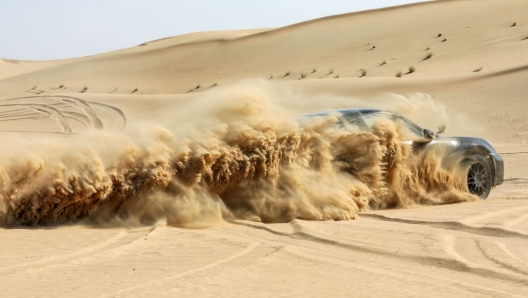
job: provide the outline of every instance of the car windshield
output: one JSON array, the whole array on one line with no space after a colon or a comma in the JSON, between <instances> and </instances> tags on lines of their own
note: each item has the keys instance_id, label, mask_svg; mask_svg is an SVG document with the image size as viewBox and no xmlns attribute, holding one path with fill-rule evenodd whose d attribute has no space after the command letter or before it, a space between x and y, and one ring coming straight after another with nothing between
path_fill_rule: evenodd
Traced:
<instances>
[{"instance_id":1,"label":"car windshield","mask_svg":"<svg viewBox=\"0 0 528 298\"><path fill-rule=\"evenodd\" d=\"M375 114L365 115L365 116L348 121L349 124L358 128L365 131L370 131L373 125L378 121L384 119L391 121L395 123L397 127L402 128L404 133L409 134L403 137L411 139L422 138L423 134L421 129L408 120L398 115L390 113L377 113Z\"/></svg>"}]
</instances>

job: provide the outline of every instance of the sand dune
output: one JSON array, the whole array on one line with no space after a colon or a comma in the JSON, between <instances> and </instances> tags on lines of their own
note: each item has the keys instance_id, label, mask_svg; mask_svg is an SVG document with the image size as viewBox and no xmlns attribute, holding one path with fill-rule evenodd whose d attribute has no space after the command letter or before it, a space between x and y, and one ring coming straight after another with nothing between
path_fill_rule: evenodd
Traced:
<instances>
[{"instance_id":1,"label":"sand dune","mask_svg":"<svg viewBox=\"0 0 528 298\"><path fill-rule=\"evenodd\" d=\"M79 90L85 85L100 89L110 77L113 87L125 90L138 88L147 93L183 93L198 84L207 85L227 83L249 77L264 79L272 75L277 79L290 71L291 75L285 80L298 80L302 72L311 72L315 67L318 71L305 79L319 78L332 70L341 77L359 77L359 69L366 69L368 77L394 77L397 70L405 73L410 66L415 66L418 70L411 78L421 77L469 74L480 67L487 72L504 70L522 65L526 58L525 43L520 40L528 35L523 29L521 22L515 27L509 27L512 23L525 17L524 2L514 0L505 5L498 1L490 1L475 11L473 1L436 1L407 7L403 9L391 9L359 14L342 15L308 22L233 39L214 38L203 43L168 43L153 49L149 46L141 47L132 51L121 51L80 59L74 63L53 68L4 82L12 86L19 85L31 88L34 82L51 87L57 84L65 84L83 77ZM430 60L422 61L429 51L434 55ZM487 17L487 11L494 11L494 17ZM120 69L127 69L126 74L120 73ZM379 66L385 60L387 64Z\"/></svg>"},{"instance_id":2,"label":"sand dune","mask_svg":"<svg viewBox=\"0 0 528 298\"><path fill-rule=\"evenodd\" d=\"M528 2L521 0L436 1L323 18L281 28L193 33L149 42L134 47L82 58L52 61L0 61L0 234L4 240L0 256L0 284L6 297L51 296L93 297L172 296L421 296L426 292L435 297L525 296L528 289L528 174L528 127L525 83L528 73ZM320 122L300 133L294 118L313 111L350 107L376 107L398 112L429 128L447 124L446 134L479 136L491 140L506 162L505 184L496 188L485 202L459 193L454 183L442 192L425 192L426 178L394 200L385 195L379 156L387 147L400 149L396 164L412 171L402 143L375 143L362 134L343 135L328 130ZM329 161L337 144L346 144L348 149L372 149L355 180L334 171ZM435 178L450 176L438 170ZM385 127L385 133L400 133Z\"/></svg>"}]
</instances>

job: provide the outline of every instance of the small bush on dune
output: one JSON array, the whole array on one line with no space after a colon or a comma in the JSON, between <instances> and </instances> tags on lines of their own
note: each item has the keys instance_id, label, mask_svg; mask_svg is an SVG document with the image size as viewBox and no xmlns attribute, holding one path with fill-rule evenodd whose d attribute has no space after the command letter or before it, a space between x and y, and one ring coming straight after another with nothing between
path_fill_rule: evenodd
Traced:
<instances>
[{"instance_id":1,"label":"small bush on dune","mask_svg":"<svg viewBox=\"0 0 528 298\"><path fill-rule=\"evenodd\" d=\"M382 66L386 64L386 60L385 60L383 61L382 62L382 63L378 65L381 66Z\"/></svg>"},{"instance_id":2,"label":"small bush on dune","mask_svg":"<svg viewBox=\"0 0 528 298\"><path fill-rule=\"evenodd\" d=\"M198 85L196 87L187 91L186 93L190 93L200 88L202 86Z\"/></svg>"},{"instance_id":3,"label":"small bush on dune","mask_svg":"<svg viewBox=\"0 0 528 298\"><path fill-rule=\"evenodd\" d=\"M319 78L326 78L328 76L332 75L334 72L332 68L329 72L323 75L318 77Z\"/></svg>"},{"instance_id":4,"label":"small bush on dune","mask_svg":"<svg viewBox=\"0 0 528 298\"><path fill-rule=\"evenodd\" d=\"M79 92L81 93L85 93L88 89L86 86Z\"/></svg>"},{"instance_id":5,"label":"small bush on dune","mask_svg":"<svg viewBox=\"0 0 528 298\"><path fill-rule=\"evenodd\" d=\"M472 72L480 72L481 71L483 67L480 67L476 69Z\"/></svg>"},{"instance_id":6,"label":"small bush on dune","mask_svg":"<svg viewBox=\"0 0 528 298\"><path fill-rule=\"evenodd\" d=\"M396 73L396 77L399 78L403 77L402 76L402 72L400 71Z\"/></svg>"},{"instance_id":7,"label":"small bush on dune","mask_svg":"<svg viewBox=\"0 0 528 298\"><path fill-rule=\"evenodd\" d=\"M360 69L360 77L365 77L367 75L367 71L364 69Z\"/></svg>"},{"instance_id":8,"label":"small bush on dune","mask_svg":"<svg viewBox=\"0 0 528 298\"><path fill-rule=\"evenodd\" d=\"M415 72L416 71L415 67L411 66L410 68L409 66L408 73L409 74L411 74Z\"/></svg>"},{"instance_id":9,"label":"small bush on dune","mask_svg":"<svg viewBox=\"0 0 528 298\"><path fill-rule=\"evenodd\" d=\"M429 54L428 52L422 61L428 60L433 57L433 53L429 52Z\"/></svg>"}]
</instances>

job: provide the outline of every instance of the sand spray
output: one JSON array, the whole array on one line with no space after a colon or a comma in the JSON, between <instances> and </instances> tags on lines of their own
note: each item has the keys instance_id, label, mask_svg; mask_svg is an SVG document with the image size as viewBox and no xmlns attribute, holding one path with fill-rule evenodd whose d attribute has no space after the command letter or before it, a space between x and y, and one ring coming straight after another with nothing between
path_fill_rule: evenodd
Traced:
<instances>
[{"instance_id":1,"label":"sand spray","mask_svg":"<svg viewBox=\"0 0 528 298\"><path fill-rule=\"evenodd\" d=\"M317 220L346 220L355 218L359 212L381 208L402 208L425 204L440 204L466 201L476 199L463 191L463 183L441 164L442 148L414 154L410 146L404 143L402 128L389 121L378 121L371 132L345 130L335 125L335 116L317 117L300 125L297 118L301 103L321 103L318 98L307 98L264 83L251 84L242 83L201 95L159 115L160 122L132 123L122 132L92 131L82 134L16 134L2 137L0 164L0 226L79 224L99 226L139 226L161 224L186 227L206 227L239 219L267 222L286 222L294 219ZM390 99L384 109L409 114L416 110L425 115L429 113L441 118L446 116L445 108L437 105L428 96L415 98L389 94ZM334 97L327 100L329 107L359 107L370 103ZM375 107L381 107L381 103L371 103Z\"/></svg>"}]
</instances>

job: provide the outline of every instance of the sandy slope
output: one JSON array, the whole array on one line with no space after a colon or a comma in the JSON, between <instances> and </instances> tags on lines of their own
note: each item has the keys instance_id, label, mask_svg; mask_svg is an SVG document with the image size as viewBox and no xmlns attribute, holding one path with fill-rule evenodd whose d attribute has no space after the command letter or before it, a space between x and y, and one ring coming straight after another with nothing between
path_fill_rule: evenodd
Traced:
<instances>
[{"instance_id":1,"label":"sandy slope","mask_svg":"<svg viewBox=\"0 0 528 298\"><path fill-rule=\"evenodd\" d=\"M438 1L395 8L335 16L278 29L198 33L149 42L133 48L71 60L32 62L0 60L0 104L42 105L49 117L35 112L21 118L18 111L8 113L0 105L0 140L7 144L20 131L58 132L61 117L52 110L59 95L86 101L106 129L117 130L147 122L168 125L174 120L192 116L186 115L189 103L201 98L215 98L216 90L243 81L266 80L265 88L275 86L281 106L296 115L324 109L354 106L379 106L398 111L421 124L432 127L445 121L450 135L475 135L491 140L506 161L505 184L495 189L487 201L440 206L366 212L358 220L337 222L314 222L295 220L289 223L267 224L243 221L197 230L161 226L136 229L71 227L2 229L0 233L3 240L0 250L0 285L5 296L119 296L295 296L423 296L425 291L433 296L524 297L528 291L528 203L528 135L527 104L528 38L528 2L521 0L470 0L466 1ZM96 125L79 100L60 111L72 121L69 129L80 132ZM386 93L402 94L419 106L430 97L445 108L415 109L393 105L397 96ZM405 74L410 66L417 68L413 74ZM360 78L360 69L366 70L366 76ZM403 72L402 79L394 76L399 71ZM434 55L423 62L428 52Z\"/></svg>"},{"instance_id":2,"label":"sandy slope","mask_svg":"<svg viewBox=\"0 0 528 298\"><path fill-rule=\"evenodd\" d=\"M527 199L509 200L495 198L489 202L418 209L385 211L364 215L358 220L343 222L317 222L293 221L287 224L263 224L244 222L201 230L192 230L167 227L158 227L151 230L124 231L115 229L99 230L68 227L57 229L19 229L3 231L2 237L9 245L3 248L0 278L7 296L36 296L43 295L126 297L135 296L214 296L229 297L250 295L260 297L278 296L335 295L345 297L352 295L365 296L422 296L426 290L436 297L460 295L471 297L525 297L528 256L524 248L527 242L526 217Z\"/></svg>"},{"instance_id":3,"label":"sandy slope","mask_svg":"<svg viewBox=\"0 0 528 298\"><path fill-rule=\"evenodd\" d=\"M26 73L36 72L35 71L52 67L68 62L69 60L43 61L23 61L4 59L0 59L0 79L4 79L10 77L20 75Z\"/></svg>"}]
</instances>

